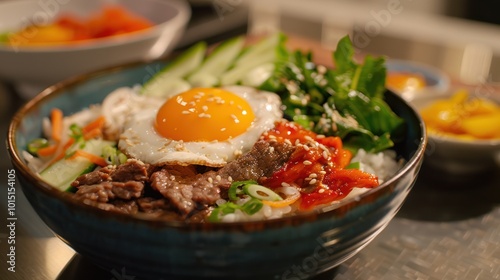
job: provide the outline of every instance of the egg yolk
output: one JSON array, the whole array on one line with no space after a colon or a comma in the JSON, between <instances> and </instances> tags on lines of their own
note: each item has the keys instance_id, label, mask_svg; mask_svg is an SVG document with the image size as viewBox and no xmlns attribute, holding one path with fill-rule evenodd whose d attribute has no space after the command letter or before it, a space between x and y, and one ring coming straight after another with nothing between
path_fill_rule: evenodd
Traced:
<instances>
[{"instance_id":1,"label":"egg yolk","mask_svg":"<svg viewBox=\"0 0 500 280\"><path fill-rule=\"evenodd\" d=\"M396 72L392 73L388 73L386 80L387 86L399 91L412 90L416 90L424 88L426 85L425 79L421 75L417 74L409 73L403 73Z\"/></svg>"},{"instance_id":2,"label":"egg yolk","mask_svg":"<svg viewBox=\"0 0 500 280\"><path fill-rule=\"evenodd\" d=\"M194 88L177 95L167 100L158 111L155 125L156 129L163 137L174 140L188 142L211 141L222 141L230 139L244 133L251 125L255 118L254 112L246 100L231 92L217 88Z\"/></svg>"}]
</instances>

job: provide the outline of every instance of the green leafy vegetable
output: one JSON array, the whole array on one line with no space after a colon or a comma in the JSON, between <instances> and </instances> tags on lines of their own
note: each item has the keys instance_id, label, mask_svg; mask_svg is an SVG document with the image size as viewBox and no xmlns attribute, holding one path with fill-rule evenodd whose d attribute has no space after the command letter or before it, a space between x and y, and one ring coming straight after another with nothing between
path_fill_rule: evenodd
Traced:
<instances>
[{"instance_id":1,"label":"green leafy vegetable","mask_svg":"<svg viewBox=\"0 0 500 280\"><path fill-rule=\"evenodd\" d=\"M386 70L384 57L378 57L366 56L362 64L356 63L353 58L354 54L354 48L348 36L344 36L339 42L333 57L336 69L328 69L323 66L315 64L311 52L295 51L289 55L286 62L277 62L276 72L266 82L261 85L260 89L276 92L280 95L285 106L285 115L306 128L321 134L338 136L342 138L346 147L355 151L361 148L371 152L376 152L392 147L403 124L403 120L396 115L384 101Z\"/></svg>"}]
</instances>

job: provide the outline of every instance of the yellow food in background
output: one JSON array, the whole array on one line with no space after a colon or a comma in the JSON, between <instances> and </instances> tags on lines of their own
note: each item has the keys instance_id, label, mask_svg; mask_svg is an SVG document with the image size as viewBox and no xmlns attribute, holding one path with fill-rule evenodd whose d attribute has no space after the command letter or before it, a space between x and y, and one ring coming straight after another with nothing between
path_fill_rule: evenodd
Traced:
<instances>
[{"instance_id":1,"label":"yellow food in background","mask_svg":"<svg viewBox=\"0 0 500 280\"><path fill-rule=\"evenodd\" d=\"M420 89L425 87L426 83L425 79L422 75L413 73L395 72L388 72L386 79L386 85L390 88L399 92L410 90L411 91Z\"/></svg>"},{"instance_id":2,"label":"yellow food in background","mask_svg":"<svg viewBox=\"0 0 500 280\"><path fill-rule=\"evenodd\" d=\"M430 134L439 134L449 136L454 136L463 139L500 139L500 106L489 100L469 96L468 92L464 90L460 90L451 97L447 99L440 99L420 111L421 115L427 127Z\"/></svg>"}]
</instances>

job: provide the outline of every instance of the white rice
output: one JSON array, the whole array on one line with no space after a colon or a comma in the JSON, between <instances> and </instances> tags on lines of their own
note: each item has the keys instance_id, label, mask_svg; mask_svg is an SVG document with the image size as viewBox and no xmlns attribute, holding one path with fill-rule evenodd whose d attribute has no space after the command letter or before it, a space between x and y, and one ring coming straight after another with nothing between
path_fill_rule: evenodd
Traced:
<instances>
[{"instance_id":1,"label":"white rice","mask_svg":"<svg viewBox=\"0 0 500 280\"><path fill-rule=\"evenodd\" d=\"M401 165L396 161L396 152L392 150L387 150L377 153L368 153L364 150L360 149L357 153L352 159L351 162L360 162L360 169L365 172L373 174L377 176L380 184L381 184L391 177L397 172Z\"/></svg>"}]
</instances>

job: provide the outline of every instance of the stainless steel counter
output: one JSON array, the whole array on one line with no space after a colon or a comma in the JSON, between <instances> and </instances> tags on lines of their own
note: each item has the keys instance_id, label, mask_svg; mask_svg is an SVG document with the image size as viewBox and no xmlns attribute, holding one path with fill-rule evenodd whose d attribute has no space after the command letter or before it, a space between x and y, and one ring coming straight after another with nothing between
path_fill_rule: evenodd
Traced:
<instances>
[{"instance_id":1,"label":"stainless steel counter","mask_svg":"<svg viewBox=\"0 0 500 280\"><path fill-rule=\"evenodd\" d=\"M403 207L385 230L357 255L329 273L316 278L321 279L350 280L387 279L500 279L500 173L489 174L468 180L453 177L455 182L424 167L418 180ZM15 198L15 233L9 230L7 189L8 173L11 168L5 149L1 148L0 153L0 229L0 279L37 279L42 280L61 279L129 280L137 278L127 274L126 270L120 271L105 271L95 266L85 258L77 254L53 234L38 217L25 198L19 185L16 185ZM1 122L0 131L3 131L0 141L4 142L7 122L20 101L0 89ZM8 242L10 237L15 240L15 272L9 271L8 254L12 254ZM448 181L440 181L434 178L443 178Z\"/></svg>"}]
</instances>

